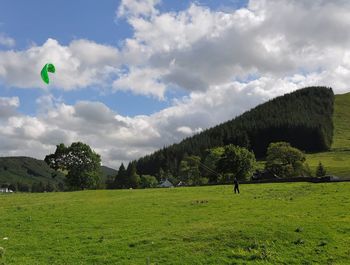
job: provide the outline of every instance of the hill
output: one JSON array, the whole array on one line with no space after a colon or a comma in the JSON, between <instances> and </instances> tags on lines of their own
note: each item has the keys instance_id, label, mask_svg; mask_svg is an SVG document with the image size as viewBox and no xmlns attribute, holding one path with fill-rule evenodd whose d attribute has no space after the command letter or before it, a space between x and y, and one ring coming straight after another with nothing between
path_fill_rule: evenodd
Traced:
<instances>
[{"instance_id":1,"label":"hill","mask_svg":"<svg viewBox=\"0 0 350 265\"><path fill-rule=\"evenodd\" d=\"M234 119L216 126L184 140L179 143L162 149L148 156L142 158L137 161L137 169L140 174L147 174L156 175L161 169L165 171L170 171L173 175L177 175L179 164L182 159L185 155L197 155L203 157L207 149L228 144L232 144L247 147L252 150L258 158L264 157L269 143L279 141L285 141L290 142L293 146L298 148L307 152L317 152L330 150L333 136L333 110L334 96L333 92L330 88L322 87L308 87L280 97L273 99L246 112Z\"/></svg>"},{"instance_id":2,"label":"hill","mask_svg":"<svg viewBox=\"0 0 350 265\"><path fill-rule=\"evenodd\" d=\"M334 137L332 146L332 150L350 150L350 92L345 94L335 96L335 101L333 121L334 121Z\"/></svg>"},{"instance_id":3,"label":"hill","mask_svg":"<svg viewBox=\"0 0 350 265\"><path fill-rule=\"evenodd\" d=\"M106 166L101 166L102 175L101 176L101 180L100 178L101 183L105 183L108 178L114 178L117 174L118 171L112 168L110 168Z\"/></svg>"},{"instance_id":4,"label":"hill","mask_svg":"<svg viewBox=\"0 0 350 265\"><path fill-rule=\"evenodd\" d=\"M65 175L61 172L56 171L50 168L44 161L29 157L0 157L0 184L11 184L16 185L19 183L26 184L30 186L34 183L38 184L38 183L42 182L45 186L48 183L57 186L60 182L63 186ZM111 168L105 166L101 166L102 175L101 176L101 182L105 184L105 182L109 176L115 176L117 173L117 171Z\"/></svg>"},{"instance_id":5,"label":"hill","mask_svg":"<svg viewBox=\"0 0 350 265\"><path fill-rule=\"evenodd\" d=\"M322 162L326 169L328 174L334 175L342 177L350 178L350 93L339 95L335 95L334 112L333 118L334 126L334 134L332 147L330 151L326 152L307 154L307 161L314 173L319 162Z\"/></svg>"},{"instance_id":6,"label":"hill","mask_svg":"<svg viewBox=\"0 0 350 265\"><path fill-rule=\"evenodd\" d=\"M349 264L350 227L349 216L350 202L349 197L350 183L309 184L305 183L286 183L282 184L257 184L241 185L241 194L236 196L232 192L232 186L217 186L164 189L88 191L72 192L0 195L0 209L1 245L5 250L4 257L0 259L0 264L13 264L20 265L35 264L39 265L86 264L205 264ZM2 240L5 236L9 240Z\"/></svg>"},{"instance_id":7,"label":"hill","mask_svg":"<svg viewBox=\"0 0 350 265\"><path fill-rule=\"evenodd\" d=\"M41 182L45 184L49 182L54 184L63 183L64 177L65 175L50 168L44 161L28 157L0 157L0 183L17 184L15 183L19 182L27 184L37 183Z\"/></svg>"}]
</instances>

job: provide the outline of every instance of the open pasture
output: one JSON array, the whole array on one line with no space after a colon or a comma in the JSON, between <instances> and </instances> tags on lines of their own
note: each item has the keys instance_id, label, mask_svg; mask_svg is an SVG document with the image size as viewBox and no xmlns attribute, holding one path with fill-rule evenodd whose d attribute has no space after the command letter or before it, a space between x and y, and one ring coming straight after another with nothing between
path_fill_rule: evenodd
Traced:
<instances>
[{"instance_id":1,"label":"open pasture","mask_svg":"<svg viewBox=\"0 0 350 265\"><path fill-rule=\"evenodd\" d=\"M0 245L3 249L1 259L2 264L132 264L318 264L350 264L350 183L328 183L320 184L298 183L285 183L283 184L260 184L241 185L241 195L232 194L232 186L217 186L164 189L92 191L34 194L13 194L0 196Z\"/></svg>"}]
</instances>

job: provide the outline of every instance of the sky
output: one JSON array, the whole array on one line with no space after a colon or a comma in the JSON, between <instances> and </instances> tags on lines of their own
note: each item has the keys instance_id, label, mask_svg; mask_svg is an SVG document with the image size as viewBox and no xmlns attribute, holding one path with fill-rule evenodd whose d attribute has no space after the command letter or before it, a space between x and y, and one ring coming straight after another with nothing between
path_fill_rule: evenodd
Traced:
<instances>
[{"instance_id":1,"label":"sky","mask_svg":"<svg viewBox=\"0 0 350 265\"><path fill-rule=\"evenodd\" d=\"M253 107L274 97L308 86L316 85L332 87L337 94L350 92L350 2L343 0L267 0L203 0L199 1L145 0L99 0L52 1L0 0L0 156L28 156L40 159L53 152L57 144L81 141L88 144L101 155L103 164L116 168L123 162L133 160L239 115ZM46 85L40 78L40 72L43 65L50 62L56 66L56 74L50 74L50 84Z\"/></svg>"}]
</instances>

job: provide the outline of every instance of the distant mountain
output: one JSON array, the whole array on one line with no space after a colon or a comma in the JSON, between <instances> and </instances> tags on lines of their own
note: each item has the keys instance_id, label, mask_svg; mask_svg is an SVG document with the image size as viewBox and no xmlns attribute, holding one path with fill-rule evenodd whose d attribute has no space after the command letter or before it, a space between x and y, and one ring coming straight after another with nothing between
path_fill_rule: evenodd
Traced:
<instances>
[{"instance_id":1,"label":"distant mountain","mask_svg":"<svg viewBox=\"0 0 350 265\"><path fill-rule=\"evenodd\" d=\"M104 183L105 183L108 178L110 177L114 178L117 174L118 171L114 169L110 168L106 166L101 166L102 175L101 178L101 182Z\"/></svg>"},{"instance_id":2,"label":"distant mountain","mask_svg":"<svg viewBox=\"0 0 350 265\"><path fill-rule=\"evenodd\" d=\"M323 87L308 87L273 99L250 110L235 118L186 139L178 143L162 149L142 158L137 161L137 169L139 174L144 174L157 175L160 170L168 171L174 175L178 174L179 164L185 155L196 155L204 158L207 149L230 144L246 147L254 152L257 158L261 158L265 156L268 145L272 142L283 141L289 142L295 147L307 152L317 152L330 150L333 137L333 113L334 95L331 88Z\"/></svg>"},{"instance_id":3,"label":"distant mountain","mask_svg":"<svg viewBox=\"0 0 350 265\"><path fill-rule=\"evenodd\" d=\"M44 161L29 157L0 157L0 185L5 184L10 184L17 185L19 182L30 186L34 183L43 183L45 186L49 183L56 186L60 183L63 184L64 182L65 176L62 172L56 171L49 167ZM101 166L102 175L101 176L101 183L105 183L105 182L109 176L114 177L117 173L117 171L111 168L105 166Z\"/></svg>"}]
</instances>

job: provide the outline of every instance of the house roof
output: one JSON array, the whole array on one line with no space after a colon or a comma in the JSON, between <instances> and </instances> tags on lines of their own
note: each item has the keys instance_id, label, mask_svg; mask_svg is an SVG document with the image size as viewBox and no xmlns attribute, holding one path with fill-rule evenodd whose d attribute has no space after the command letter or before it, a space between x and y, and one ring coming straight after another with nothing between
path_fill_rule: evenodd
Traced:
<instances>
[{"instance_id":1,"label":"house roof","mask_svg":"<svg viewBox=\"0 0 350 265\"><path fill-rule=\"evenodd\" d=\"M166 179L167 180L165 180L159 184L159 187L173 187L173 185L170 181Z\"/></svg>"}]
</instances>

